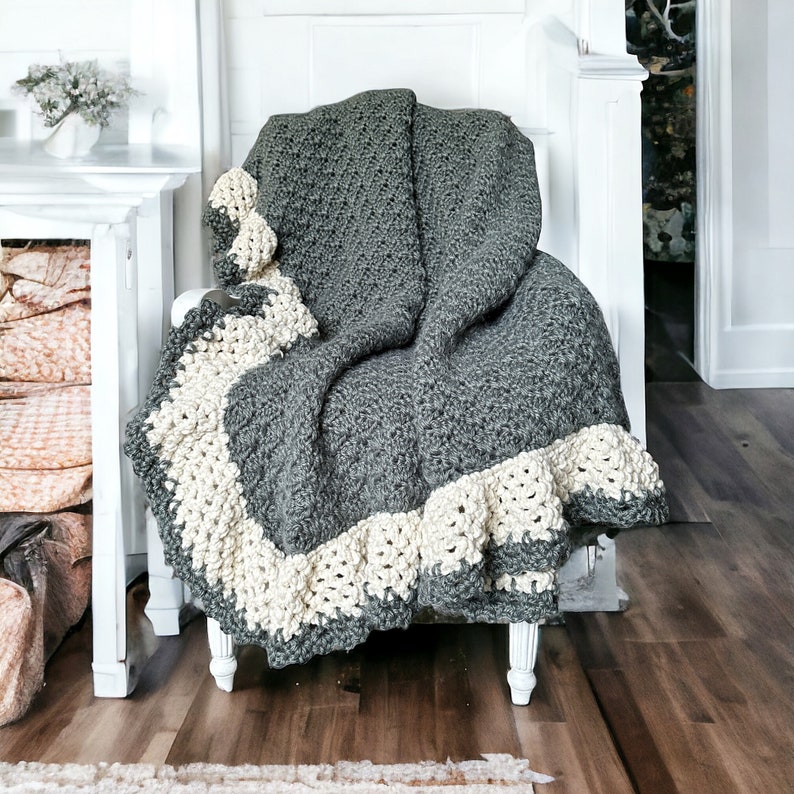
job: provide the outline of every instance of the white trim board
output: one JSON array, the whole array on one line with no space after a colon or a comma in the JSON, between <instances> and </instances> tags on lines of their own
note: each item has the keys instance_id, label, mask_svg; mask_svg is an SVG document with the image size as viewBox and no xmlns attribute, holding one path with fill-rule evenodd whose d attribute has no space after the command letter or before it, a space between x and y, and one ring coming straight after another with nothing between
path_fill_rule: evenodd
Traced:
<instances>
[{"instance_id":1,"label":"white trim board","mask_svg":"<svg viewBox=\"0 0 794 794\"><path fill-rule=\"evenodd\" d=\"M780 102L775 77L783 33L775 22L786 11L785 0L735 0L730 5L716 0L698 0L697 106L698 110L697 149L698 196L695 367L706 382L714 388L794 387L794 248L782 247L766 208L779 204L780 169L794 171L792 158L769 164L771 134L794 123L791 107Z\"/></svg>"}]
</instances>

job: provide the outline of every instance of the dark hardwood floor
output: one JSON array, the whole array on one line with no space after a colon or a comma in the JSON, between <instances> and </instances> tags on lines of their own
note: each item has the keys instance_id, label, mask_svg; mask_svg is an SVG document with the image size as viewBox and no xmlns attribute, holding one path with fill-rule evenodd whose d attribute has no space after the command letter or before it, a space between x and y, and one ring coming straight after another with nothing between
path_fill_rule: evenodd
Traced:
<instances>
[{"instance_id":1,"label":"dark hardwood floor","mask_svg":"<svg viewBox=\"0 0 794 794\"><path fill-rule=\"evenodd\" d=\"M756 792L770 794L792 790L794 763L794 390L714 391L695 379L684 382L651 382L648 386L649 447L659 462L670 493L673 522L663 527L627 532L617 536L619 579L632 600L626 613L568 615L565 627L544 627L538 668L539 682L530 707L511 707L505 679L507 638L504 626L416 625L408 631L378 634L350 654L334 654L293 669L267 670L261 650L243 649L234 694L217 691L207 669L208 657L202 619L194 620L180 637L163 639L133 695L125 700L95 700L91 690L89 621L69 637L48 665L45 686L24 720L0 730L0 760L66 762L237 763L314 763L366 759L381 763L472 758L498 752L527 757L534 768L557 778L538 792L649 792Z\"/></svg>"}]
</instances>

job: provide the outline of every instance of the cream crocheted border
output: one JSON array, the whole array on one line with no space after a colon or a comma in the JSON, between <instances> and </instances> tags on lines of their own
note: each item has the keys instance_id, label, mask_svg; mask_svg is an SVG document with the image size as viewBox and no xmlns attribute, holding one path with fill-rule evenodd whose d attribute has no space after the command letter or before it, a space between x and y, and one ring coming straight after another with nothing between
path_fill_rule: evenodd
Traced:
<instances>
[{"instance_id":1,"label":"cream crocheted border","mask_svg":"<svg viewBox=\"0 0 794 794\"><path fill-rule=\"evenodd\" d=\"M234 167L220 176L213 187L208 200L209 204L215 209L223 212L234 222L239 223L239 230L227 254L233 257L240 268L243 281L251 281L263 277L271 263L277 244L276 235L261 215L256 212L255 207L258 195L258 187L255 179L241 167Z\"/></svg>"},{"instance_id":2,"label":"cream crocheted border","mask_svg":"<svg viewBox=\"0 0 794 794\"><path fill-rule=\"evenodd\" d=\"M204 333L183 353L169 397L147 418L149 443L160 447L160 458L167 462L167 487L173 492L172 511L195 570L201 570L210 585L221 587L226 598L233 596L251 631L282 632L285 641L297 635L306 624L319 624L340 614L356 618L369 598L408 600L422 571L445 575L480 563L487 548L524 540L553 541L566 529L562 506L574 494L589 488L617 500L636 497L662 486L655 462L622 427L607 425L587 427L546 447L526 452L486 470L469 474L431 493L424 506L406 513L380 513L367 517L337 537L305 554L286 555L264 537L259 524L250 517L239 481L239 469L230 457L223 419L229 391L246 371L289 349L299 336L310 337L318 330L293 281L282 274L272 257L276 237L254 209L256 185L244 169L232 169L217 184L210 201L241 222L235 252L245 279L272 289L259 315L225 316L224 324ZM502 576L486 585L494 589L542 592L556 587L556 570ZM249 229L260 229L268 228L254 245Z\"/></svg>"}]
</instances>

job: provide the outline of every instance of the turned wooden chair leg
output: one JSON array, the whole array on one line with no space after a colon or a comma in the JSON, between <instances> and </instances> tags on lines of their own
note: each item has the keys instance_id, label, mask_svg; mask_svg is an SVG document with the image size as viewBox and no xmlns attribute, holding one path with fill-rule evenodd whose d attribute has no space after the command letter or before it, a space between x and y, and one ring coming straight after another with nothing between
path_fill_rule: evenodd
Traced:
<instances>
[{"instance_id":1,"label":"turned wooden chair leg","mask_svg":"<svg viewBox=\"0 0 794 794\"><path fill-rule=\"evenodd\" d=\"M165 562L162 542L159 534L156 520L151 511L146 509L146 520L148 584L150 596L144 610L152 625L155 635L160 636L174 636L180 634L180 615L185 606L184 585L176 576L172 568Z\"/></svg>"},{"instance_id":2,"label":"turned wooden chair leg","mask_svg":"<svg viewBox=\"0 0 794 794\"><path fill-rule=\"evenodd\" d=\"M509 661L510 667L507 677L511 693L511 699L514 705L527 705L537 681L534 671L537 656L539 637L539 628L538 623L521 622L509 624Z\"/></svg>"},{"instance_id":3,"label":"turned wooden chair leg","mask_svg":"<svg viewBox=\"0 0 794 794\"><path fill-rule=\"evenodd\" d=\"M236 648L232 637L223 632L218 622L207 616L207 632L211 656L209 668L219 688L224 691L232 692L234 677L237 667Z\"/></svg>"}]
</instances>

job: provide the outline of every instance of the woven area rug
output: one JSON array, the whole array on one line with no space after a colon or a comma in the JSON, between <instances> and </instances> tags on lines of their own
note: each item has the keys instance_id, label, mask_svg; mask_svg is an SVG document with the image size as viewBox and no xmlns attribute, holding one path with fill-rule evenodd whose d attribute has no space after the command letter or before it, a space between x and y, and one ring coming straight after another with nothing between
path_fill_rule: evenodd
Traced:
<instances>
[{"instance_id":1,"label":"woven area rug","mask_svg":"<svg viewBox=\"0 0 794 794\"><path fill-rule=\"evenodd\" d=\"M493 793L494 787L503 792L533 792L532 783L550 783L554 778L531 771L528 761L501 754L482 755L482 759L455 763L426 762L413 764L379 765L368 762L340 762L334 765L266 766L228 766L196 763L178 767L137 764L58 765L29 762L0 764L0 792L106 792L116 794L135 792L205 792L213 794L247 794L251 792L271 792L275 794L334 793L355 794L386 793L462 794Z\"/></svg>"}]
</instances>

